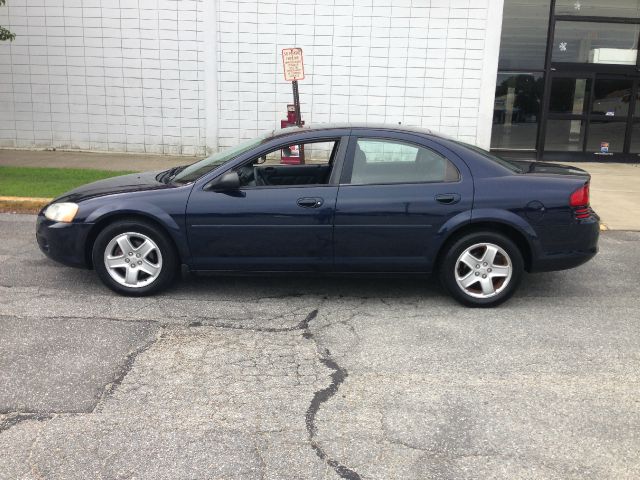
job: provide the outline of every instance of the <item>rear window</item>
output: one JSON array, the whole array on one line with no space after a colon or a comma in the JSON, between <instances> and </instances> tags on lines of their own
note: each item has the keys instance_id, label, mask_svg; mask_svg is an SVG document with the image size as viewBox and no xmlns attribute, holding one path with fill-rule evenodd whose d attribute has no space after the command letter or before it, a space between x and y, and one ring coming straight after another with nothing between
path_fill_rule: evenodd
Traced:
<instances>
[{"instance_id":1,"label":"rear window","mask_svg":"<svg viewBox=\"0 0 640 480\"><path fill-rule=\"evenodd\" d=\"M457 143L479 154L485 158L506 168L515 173L524 173L521 167L517 163L504 159L493 154L483 149L473 145L458 141Z\"/></svg>"}]
</instances>

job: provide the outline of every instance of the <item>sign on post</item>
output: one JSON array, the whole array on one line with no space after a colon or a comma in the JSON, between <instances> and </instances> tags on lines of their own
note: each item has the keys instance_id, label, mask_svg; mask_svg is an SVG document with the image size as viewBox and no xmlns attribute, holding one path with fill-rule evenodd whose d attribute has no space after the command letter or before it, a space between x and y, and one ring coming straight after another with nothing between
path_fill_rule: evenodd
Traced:
<instances>
[{"instance_id":1,"label":"sign on post","mask_svg":"<svg viewBox=\"0 0 640 480\"><path fill-rule=\"evenodd\" d=\"M282 50L282 55L284 71L284 76L286 81L296 81L304 79L303 53L301 48L286 48Z\"/></svg>"}]
</instances>

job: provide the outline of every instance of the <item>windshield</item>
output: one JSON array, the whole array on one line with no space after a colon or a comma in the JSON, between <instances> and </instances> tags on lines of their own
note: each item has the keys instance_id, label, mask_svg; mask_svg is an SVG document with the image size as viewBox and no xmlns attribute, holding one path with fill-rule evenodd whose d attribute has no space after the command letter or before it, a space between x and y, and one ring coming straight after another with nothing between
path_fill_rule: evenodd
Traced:
<instances>
[{"instance_id":1,"label":"windshield","mask_svg":"<svg viewBox=\"0 0 640 480\"><path fill-rule=\"evenodd\" d=\"M496 163L497 163L515 173L523 173L523 170L518 164L494 155L487 151L483 149L473 145L462 142L456 142L470 149L488 159Z\"/></svg>"},{"instance_id":2,"label":"windshield","mask_svg":"<svg viewBox=\"0 0 640 480\"><path fill-rule=\"evenodd\" d=\"M272 134L272 132L268 132L258 137L248 140L236 146L215 154L191 165L183 169L172 178L170 180L175 183L184 184L194 181L209 172L241 154L257 146Z\"/></svg>"}]
</instances>

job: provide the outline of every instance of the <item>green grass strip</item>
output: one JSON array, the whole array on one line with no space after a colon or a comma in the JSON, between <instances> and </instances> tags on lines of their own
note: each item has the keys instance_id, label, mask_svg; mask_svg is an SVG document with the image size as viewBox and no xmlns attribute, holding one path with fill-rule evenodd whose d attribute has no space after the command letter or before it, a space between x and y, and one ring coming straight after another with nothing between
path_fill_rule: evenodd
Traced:
<instances>
[{"instance_id":1,"label":"green grass strip","mask_svg":"<svg viewBox=\"0 0 640 480\"><path fill-rule=\"evenodd\" d=\"M135 172L127 171L113 171L82 169L52 168L43 168L0 166L0 196L37 197L55 197L69 190L90 182Z\"/></svg>"}]
</instances>

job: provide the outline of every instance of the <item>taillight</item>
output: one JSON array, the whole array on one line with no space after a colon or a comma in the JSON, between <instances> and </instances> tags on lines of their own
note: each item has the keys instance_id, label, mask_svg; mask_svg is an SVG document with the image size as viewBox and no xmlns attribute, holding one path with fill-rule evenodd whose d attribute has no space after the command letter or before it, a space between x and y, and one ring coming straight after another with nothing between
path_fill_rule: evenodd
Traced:
<instances>
[{"instance_id":1,"label":"taillight","mask_svg":"<svg viewBox=\"0 0 640 480\"><path fill-rule=\"evenodd\" d=\"M569 204L572 207L587 207L589 204L589 184L587 183L575 191L570 195Z\"/></svg>"},{"instance_id":2,"label":"taillight","mask_svg":"<svg viewBox=\"0 0 640 480\"><path fill-rule=\"evenodd\" d=\"M569 205L574 208L574 212L575 218L579 219L583 219L591 217L591 210L589 207L589 183L586 183L578 189L571 194L569 200Z\"/></svg>"}]
</instances>

